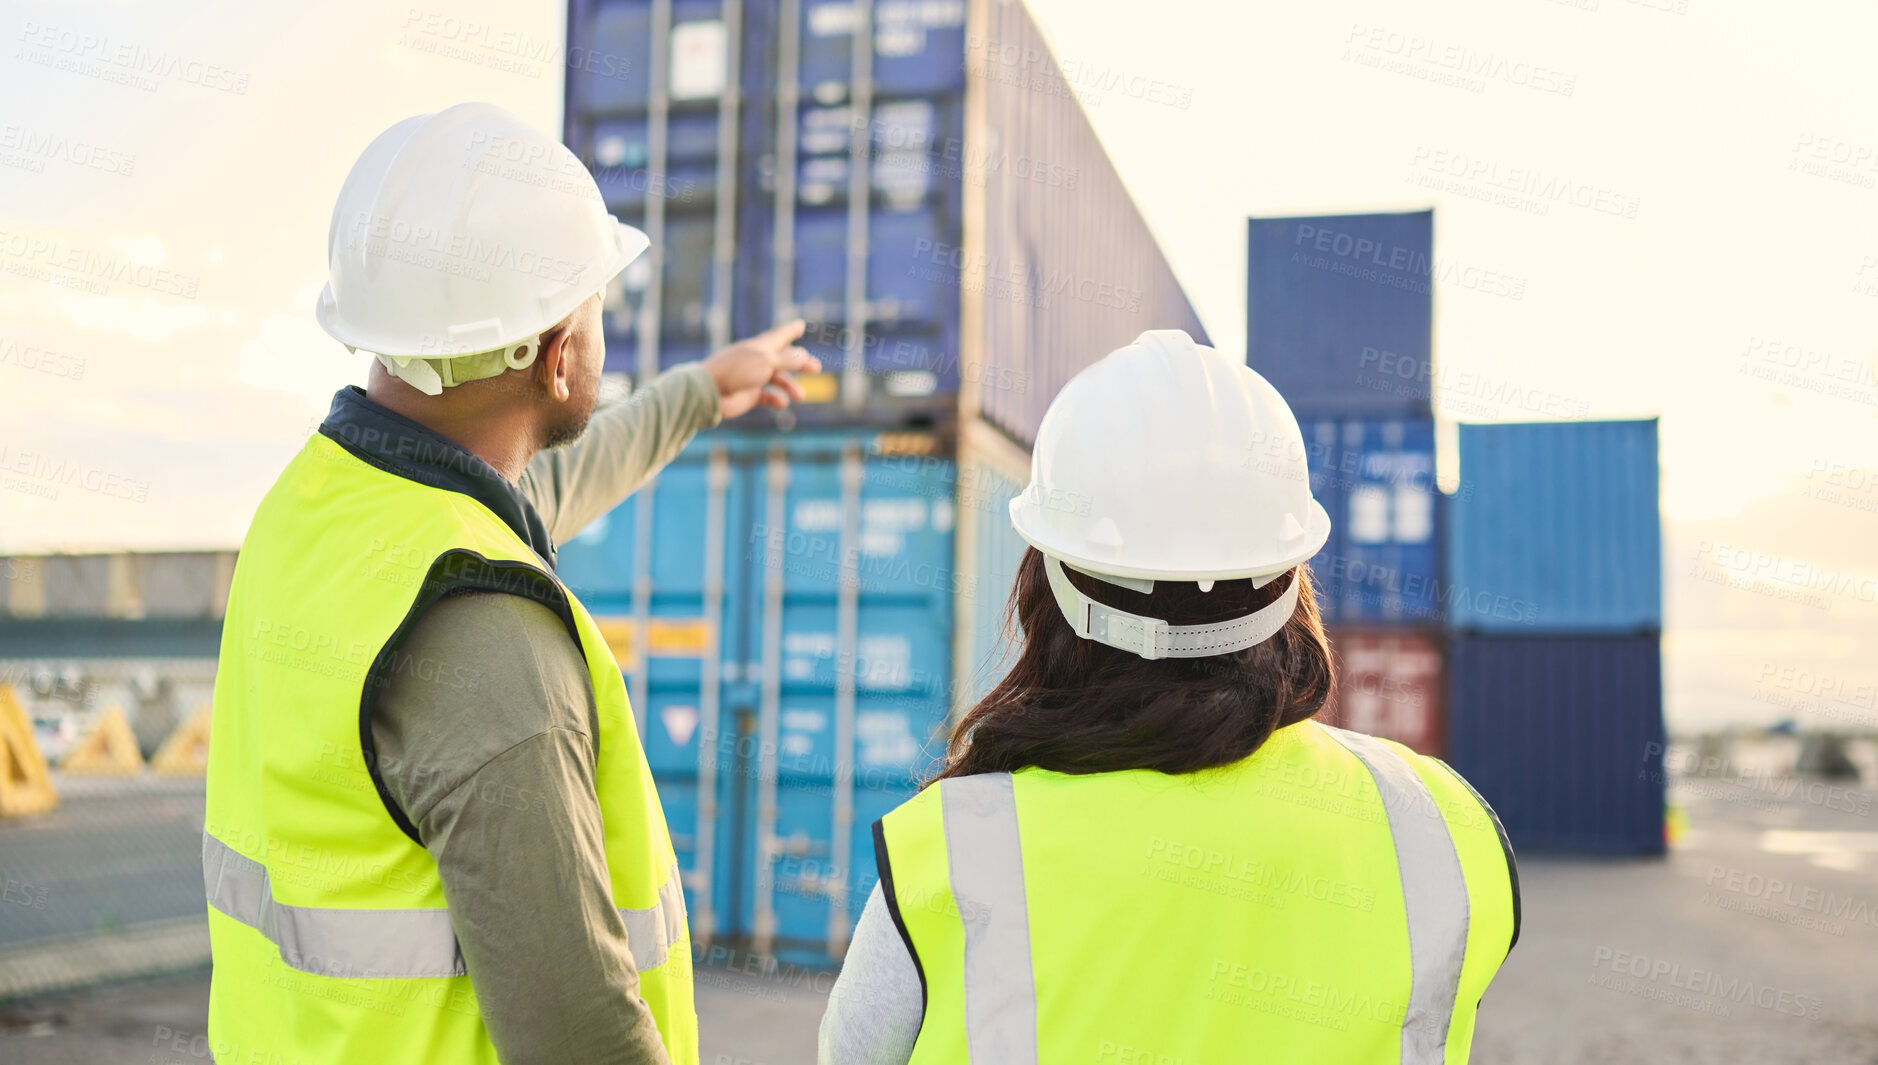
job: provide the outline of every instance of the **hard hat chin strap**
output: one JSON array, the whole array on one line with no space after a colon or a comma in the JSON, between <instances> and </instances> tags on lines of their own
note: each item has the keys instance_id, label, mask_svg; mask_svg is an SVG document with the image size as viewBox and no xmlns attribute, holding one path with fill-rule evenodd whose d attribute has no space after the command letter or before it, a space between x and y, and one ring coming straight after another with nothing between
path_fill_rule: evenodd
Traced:
<instances>
[{"instance_id":1,"label":"hard hat chin strap","mask_svg":"<svg viewBox=\"0 0 1878 1065\"><path fill-rule=\"evenodd\" d=\"M1281 630L1295 612L1301 583L1294 579L1276 600L1251 614L1226 621L1201 625L1171 625L1162 619L1140 616L1088 599L1069 579L1059 558L1045 554L1045 565L1050 587L1065 618L1080 638L1093 640L1149 659L1206 657L1237 652L1264 642ZM1111 580L1106 576L1091 574L1101 580Z\"/></svg>"},{"instance_id":2,"label":"hard hat chin strap","mask_svg":"<svg viewBox=\"0 0 1878 1065\"><path fill-rule=\"evenodd\" d=\"M457 356L394 356L379 354L375 356L388 372L429 396L440 395L444 389L471 381L490 378L512 370L523 370L533 365L541 351L540 336L535 336L499 349Z\"/></svg>"}]
</instances>

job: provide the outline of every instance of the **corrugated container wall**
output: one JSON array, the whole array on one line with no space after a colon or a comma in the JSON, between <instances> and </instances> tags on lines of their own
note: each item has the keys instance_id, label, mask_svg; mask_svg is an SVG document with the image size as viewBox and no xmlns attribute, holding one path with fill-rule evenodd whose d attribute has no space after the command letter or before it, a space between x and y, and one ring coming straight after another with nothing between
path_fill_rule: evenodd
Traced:
<instances>
[{"instance_id":1,"label":"corrugated container wall","mask_svg":"<svg viewBox=\"0 0 1878 1065\"><path fill-rule=\"evenodd\" d=\"M1347 729L1397 741L1421 753L1439 757L1443 753L1445 684L1443 651L1438 631L1425 628L1330 626L1328 633L1339 680L1334 695L1318 719Z\"/></svg>"},{"instance_id":2,"label":"corrugated container wall","mask_svg":"<svg viewBox=\"0 0 1878 1065\"><path fill-rule=\"evenodd\" d=\"M749 941L756 950L816 960L838 955L875 879L871 823L910 795L943 752L951 676L952 606L962 580L952 567L956 466L928 434L807 433L764 435L718 431L702 435L640 495L577 535L560 553L559 572L590 608L622 664L684 876L689 913L700 938Z\"/></svg>"},{"instance_id":3,"label":"corrugated container wall","mask_svg":"<svg viewBox=\"0 0 1878 1065\"><path fill-rule=\"evenodd\" d=\"M1651 854L1664 852L1665 790L1660 640L1656 635L1548 637L1456 634L1449 643L1449 761L1496 810L1515 848L1582 853Z\"/></svg>"},{"instance_id":4,"label":"corrugated container wall","mask_svg":"<svg viewBox=\"0 0 1878 1065\"><path fill-rule=\"evenodd\" d=\"M1434 624L1442 618L1438 570L1441 507L1435 481L1433 422L1426 419L1306 419L1301 421L1313 493L1331 517L1332 535L1311 565L1323 619L1332 623Z\"/></svg>"},{"instance_id":5,"label":"corrugated container wall","mask_svg":"<svg viewBox=\"0 0 1878 1065\"><path fill-rule=\"evenodd\" d=\"M1403 213L1255 218L1249 222L1247 362L1279 390L1300 417L1429 417L1432 368L1433 211Z\"/></svg>"},{"instance_id":6,"label":"corrugated container wall","mask_svg":"<svg viewBox=\"0 0 1878 1065\"><path fill-rule=\"evenodd\" d=\"M786 0L776 5L729 0L571 0L566 140L595 172L610 210L649 233L654 247L607 294L608 371L643 377L795 315L809 320L804 342L830 373L808 384L813 401L791 415L800 422L885 424L983 414L1016 438L1029 440L1048 400L1071 374L1148 328L1183 328L1203 338L1197 318L1022 4L958 0L879 4L841 0Z\"/></svg>"},{"instance_id":7,"label":"corrugated container wall","mask_svg":"<svg viewBox=\"0 0 1878 1065\"><path fill-rule=\"evenodd\" d=\"M1149 329L1182 329L1204 344L1208 338L1188 298L1097 137L1080 98L1100 95L1063 74L1040 28L1022 3L986 1L987 25L974 33L967 61L981 115L973 111L965 153L975 169L968 193L964 287L983 311L982 334L966 314L967 344L982 335L983 353L967 351L964 364L976 387L977 413L1025 444L1033 441L1048 403L1073 374ZM982 216L972 211L974 188L982 194Z\"/></svg>"},{"instance_id":8,"label":"corrugated container wall","mask_svg":"<svg viewBox=\"0 0 1878 1065\"><path fill-rule=\"evenodd\" d=\"M1018 566L1029 546L1017 534L1009 518L1008 503L1028 484L1028 457L1006 439L982 425L968 425L960 443L958 486L958 569L963 578L955 606L954 717L971 707L1001 680L1014 663L1021 634L1006 630L1006 610Z\"/></svg>"},{"instance_id":9,"label":"corrugated container wall","mask_svg":"<svg viewBox=\"0 0 1878 1065\"><path fill-rule=\"evenodd\" d=\"M1450 624L1457 629L1512 633L1618 633L1658 631L1662 624L1662 584L1657 422L1653 420L1473 425L1459 426L1459 491L1452 497L1447 566Z\"/></svg>"}]
</instances>

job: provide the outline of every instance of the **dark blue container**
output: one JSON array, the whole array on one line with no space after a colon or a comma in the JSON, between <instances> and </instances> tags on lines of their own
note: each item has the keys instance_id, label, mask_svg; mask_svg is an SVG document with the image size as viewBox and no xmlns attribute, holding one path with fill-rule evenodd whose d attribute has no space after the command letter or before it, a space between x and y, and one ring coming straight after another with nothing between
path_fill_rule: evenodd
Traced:
<instances>
[{"instance_id":1,"label":"dark blue container","mask_svg":"<svg viewBox=\"0 0 1878 1065\"><path fill-rule=\"evenodd\" d=\"M1308 419L1301 422L1315 496L1331 516L1332 534L1323 551L1310 562L1324 620L1341 624L1434 624L1443 617L1439 573L1439 494L1435 483L1433 422L1420 419Z\"/></svg>"},{"instance_id":2,"label":"dark blue container","mask_svg":"<svg viewBox=\"0 0 1878 1065\"><path fill-rule=\"evenodd\" d=\"M620 0L598 3L575 0L570 5L568 64L568 96L587 114L605 114L646 110L651 94L653 4L648 0ZM721 0L672 0L672 20L674 31L682 40L689 31L681 28L688 23L720 22L723 11ZM695 84L699 77L682 69L676 82L681 88L688 79ZM671 66L682 66L687 58L681 52L674 63L671 56L665 58Z\"/></svg>"},{"instance_id":3,"label":"dark blue container","mask_svg":"<svg viewBox=\"0 0 1878 1065\"><path fill-rule=\"evenodd\" d=\"M1665 781L1660 642L1656 635L1551 637L1458 635L1449 641L1449 761L1496 810L1516 849L1591 854L1659 854L1664 852Z\"/></svg>"},{"instance_id":4,"label":"dark blue container","mask_svg":"<svg viewBox=\"0 0 1878 1065\"><path fill-rule=\"evenodd\" d=\"M872 68L873 91L878 94L919 95L963 92L966 0L924 0L913 3L882 2L870 5L874 37ZM859 6L854 0L802 0L801 9L801 60L798 80L804 98L830 104L848 98L853 47Z\"/></svg>"},{"instance_id":5,"label":"dark blue container","mask_svg":"<svg viewBox=\"0 0 1878 1065\"><path fill-rule=\"evenodd\" d=\"M702 435L648 487L561 547L559 573L587 604L620 658L684 875L692 922L705 938L740 940L808 962L836 957L875 880L870 823L911 795L944 749L951 678L955 464L925 434L801 433L780 436L719 431Z\"/></svg>"},{"instance_id":6,"label":"dark blue container","mask_svg":"<svg viewBox=\"0 0 1878 1065\"><path fill-rule=\"evenodd\" d=\"M810 322L809 347L832 376L789 416L798 424L927 424L983 417L1020 442L1030 440L1049 400L1071 375L1149 328L1180 328L1205 336L1184 292L1073 95L1035 91L1064 81L1044 37L1022 4L993 5L968 39L964 0L795 0L781 5L728 0L570 0L566 141L594 171L609 210L652 235L656 248L608 294L606 370L642 378L794 316ZM987 102L978 125L968 129L967 80L976 80ZM967 199L983 214L968 249ZM855 54L855 33L866 22L873 46ZM854 161L865 147L867 174L857 181ZM759 411L749 420L773 425L774 415ZM983 194L967 197L967 175Z\"/></svg>"},{"instance_id":7,"label":"dark blue container","mask_svg":"<svg viewBox=\"0 0 1878 1065\"><path fill-rule=\"evenodd\" d=\"M1275 385L1300 417L1430 417L1432 301L1433 212L1428 210L1407 213L1253 218L1249 225L1247 363Z\"/></svg>"},{"instance_id":8,"label":"dark blue container","mask_svg":"<svg viewBox=\"0 0 1878 1065\"><path fill-rule=\"evenodd\" d=\"M1448 544L1449 620L1454 627L1485 632L1524 633L1625 633L1658 631L1662 624L1662 580L1657 423L1653 420L1473 425L1459 426L1460 489L1452 498L1452 529Z\"/></svg>"}]
</instances>

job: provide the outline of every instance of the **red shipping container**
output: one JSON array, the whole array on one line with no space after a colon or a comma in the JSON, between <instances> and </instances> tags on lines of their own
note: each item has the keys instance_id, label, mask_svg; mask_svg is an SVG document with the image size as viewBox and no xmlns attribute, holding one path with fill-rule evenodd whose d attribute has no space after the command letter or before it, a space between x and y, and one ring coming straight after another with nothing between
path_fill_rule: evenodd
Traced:
<instances>
[{"instance_id":1,"label":"red shipping container","mask_svg":"<svg viewBox=\"0 0 1878 1065\"><path fill-rule=\"evenodd\" d=\"M1332 725L1400 742L1420 753L1441 756L1444 746L1443 710L1443 657L1439 634L1426 629L1333 627L1328 632L1338 675L1337 689L1318 719Z\"/></svg>"}]
</instances>

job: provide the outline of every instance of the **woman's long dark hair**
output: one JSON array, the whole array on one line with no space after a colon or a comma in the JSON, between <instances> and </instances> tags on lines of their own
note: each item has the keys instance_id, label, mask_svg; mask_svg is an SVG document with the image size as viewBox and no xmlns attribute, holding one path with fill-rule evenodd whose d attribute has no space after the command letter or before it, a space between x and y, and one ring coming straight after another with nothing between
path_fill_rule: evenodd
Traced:
<instances>
[{"instance_id":1,"label":"woman's long dark hair","mask_svg":"<svg viewBox=\"0 0 1878 1065\"><path fill-rule=\"evenodd\" d=\"M1249 580L1221 580L1203 594L1194 582L1156 582L1152 593L1139 593L1064 569L1085 596L1119 609L1180 625L1205 624L1243 616L1275 600L1293 580L1301 584L1296 611L1276 636L1243 651L1220 656L1152 660L1074 635L1050 590L1042 553L1031 547L1021 561L1006 612L1006 638L1023 639L1016 663L1000 683L962 717L953 732L941 778L1035 767L1076 774L1144 768L1177 775L1233 763L1253 753L1276 729L1310 718L1322 708L1334 685L1332 662L1306 565L1255 590Z\"/></svg>"}]
</instances>

